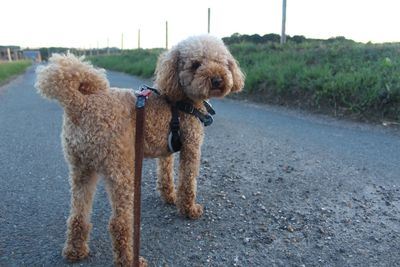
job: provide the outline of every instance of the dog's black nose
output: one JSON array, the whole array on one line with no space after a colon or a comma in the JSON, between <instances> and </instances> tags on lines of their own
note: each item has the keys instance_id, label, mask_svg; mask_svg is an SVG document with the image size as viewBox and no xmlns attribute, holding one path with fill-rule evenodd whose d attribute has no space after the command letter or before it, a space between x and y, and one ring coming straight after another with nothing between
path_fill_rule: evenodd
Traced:
<instances>
[{"instance_id":1,"label":"dog's black nose","mask_svg":"<svg viewBox=\"0 0 400 267\"><path fill-rule=\"evenodd\" d=\"M211 77L211 82L212 88L216 88L217 89L221 87L223 81L221 77L217 76L212 78Z\"/></svg>"}]
</instances>

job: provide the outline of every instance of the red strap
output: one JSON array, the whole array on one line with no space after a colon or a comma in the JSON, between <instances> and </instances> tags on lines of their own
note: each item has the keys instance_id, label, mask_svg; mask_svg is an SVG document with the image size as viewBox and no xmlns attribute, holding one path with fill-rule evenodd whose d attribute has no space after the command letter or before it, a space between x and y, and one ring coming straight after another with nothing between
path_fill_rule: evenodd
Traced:
<instances>
[{"instance_id":1,"label":"red strap","mask_svg":"<svg viewBox=\"0 0 400 267\"><path fill-rule=\"evenodd\" d=\"M152 91L148 89L143 89L139 91L136 91L135 94L137 96L149 97L152 93Z\"/></svg>"}]
</instances>

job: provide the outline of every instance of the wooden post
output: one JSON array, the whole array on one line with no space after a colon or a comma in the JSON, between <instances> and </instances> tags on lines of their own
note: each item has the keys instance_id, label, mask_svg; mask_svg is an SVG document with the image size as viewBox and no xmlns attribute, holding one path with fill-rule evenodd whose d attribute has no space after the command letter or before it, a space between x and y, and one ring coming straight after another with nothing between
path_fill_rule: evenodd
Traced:
<instances>
[{"instance_id":1,"label":"wooden post","mask_svg":"<svg viewBox=\"0 0 400 267\"><path fill-rule=\"evenodd\" d=\"M140 49L140 41L141 43L140 36L140 29L138 29L138 49Z\"/></svg>"},{"instance_id":2,"label":"wooden post","mask_svg":"<svg viewBox=\"0 0 400 267\"><path fill-rule=\"evenodd\" d=\"M168 21L166 21L166 49L168 49Z\"/></svg>"},{"instance_id":3,"label":"wooden post","mask_svg":"<svg viewBox=\"0 0 400 267\"><path fill-rule=\"evenodd\" d=\"M122 32L121 37L121 53L123 50L124 40L124 36Z\"/></svg>"},{"instance_id":4,"label":"wooden post","mask_svg":"<svg viewBox=\"0 0 400 267\"><path fill-rule=\"evenodd\" d=\"M7 48L8 61L9 59L10 63L12 60L10 48Z\"/></svg>"},{"instance_id":5,"label":"wooden post","mask_svg":"<svg viewBox=\"0 0 400 267\"><path fill-rule=\"evenodd\" d=\"M286 0L283 0L282 7L282 25L281 40L281 44L285 44L286 42L286 31L285 33L286 29L285 30L286 26Z\"/></svg>"},{"instance_id":6,"label":"wooden post","mask_svg":"<svg viewBox=\"0 0 400 267\"><path fill-rule=\"evenodd\" d=\"M210 12L211 14L210 8L208 8L208 34L210 34Z\"/></svg>"},{"instance_id":7,"label":"wooden post","mask_svg":"<svg viewBox=\"0 0 400 267\"><path fill-rule=\"evenodd\" d=\"M109 42L109 38L107 38L107 55L111 54L110 53Z\"/></svg>"}]
</instances>

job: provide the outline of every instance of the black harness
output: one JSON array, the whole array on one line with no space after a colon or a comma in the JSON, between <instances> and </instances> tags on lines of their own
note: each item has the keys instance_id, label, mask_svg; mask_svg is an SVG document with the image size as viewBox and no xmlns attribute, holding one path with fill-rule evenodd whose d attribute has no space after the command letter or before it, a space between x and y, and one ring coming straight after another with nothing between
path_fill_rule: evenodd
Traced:
<instances>
[{"instance_id":1,"label":"black harness","mask_svg":"<svg viewBox=\"0 0 400 267\"><path fill-rule=\"evenodd\" d=\"M170 132L168 138L168 148L170 152L174 153L180 151L182 145L180 131L179 111L181 111L192 115L198 118L202 122L204 126L208 126L212 124L213 120L212 116L216 114L215 110L214 110L209 102L203 100L203 104L207 112L206 114L195 108L191 102L182 101L178 101L173 103L167 99L167 103L169 103L171 107L171 111L172 115L170 123ZM158 95L161 93L156 89L145 85L141 86L141 91L146 90L146 89L152 91Z\"/></svg>"},{"instance_id":2,"label":"black harness","mask_svg":"<svg viewBox=\"0 0 400 267\"><path fill-rule=\"evenodd\" d=\"M199 110L194 107L192 103L188 102L180 101L173 103L167 102L170 103L172 116L170 124L170 133L168 137L168 147L170 152L174 153L180 151L182 145L180 133L179 112L180 111L190 114L198 118L202 122L204 126L208 126L212 124L213 120L212 115L216 114L214 109L212 107L207 101L203 101L203 104L207 111L207 113L205 114Z\"/></svg>"}]
</instances>

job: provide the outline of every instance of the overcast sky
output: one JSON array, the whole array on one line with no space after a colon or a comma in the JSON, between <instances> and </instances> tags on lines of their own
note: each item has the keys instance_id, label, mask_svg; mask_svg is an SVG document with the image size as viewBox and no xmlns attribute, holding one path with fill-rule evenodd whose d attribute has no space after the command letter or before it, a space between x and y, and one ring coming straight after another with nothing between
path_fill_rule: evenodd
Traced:
<instances>
[{"instance_id":1,"label":"overcast sky","mask_svg":"<svg viewBox=\"0 0 400 267\"><path fill-rule=\"evenodd\" d=\"M121 37L123 33L124 48L137 48L137 37L139 27L141 31L141 47L148 48L165 46L165 21L169 22L169 46L188 36L207 33L207 9L211 7L211 33L219 37L225 37L237 32L241 34L254 34L281 33L282 0L161 0L7 0L0 3L0 45L17 45L23 47L44 47L55 46L85 48L107 47L107 41L110 46L121 47ZM362 42L400 42L400 0L287 0L287 18L286 31L288 35L302 35L312 38L328 38L336 36L342 36Z\"/></svg>"}]
</instances>

